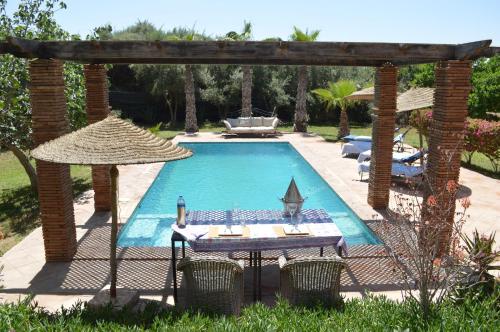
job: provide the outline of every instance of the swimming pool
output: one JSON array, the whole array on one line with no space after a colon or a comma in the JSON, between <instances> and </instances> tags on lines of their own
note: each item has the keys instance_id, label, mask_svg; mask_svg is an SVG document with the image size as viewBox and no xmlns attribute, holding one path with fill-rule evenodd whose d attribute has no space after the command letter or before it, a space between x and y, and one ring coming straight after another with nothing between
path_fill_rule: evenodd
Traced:
<instances>
[{"instance_id":1,"label":"swimming pool","mask_svg":"<svg viewBox=\"0 0 500 332\"><path fill-rule=\"evenodd\" d=\"M243 210L272 209L283 209L282 202L278 199L283 196L293 175L302 196L307 197L303 208L322 208L326 210L343 233L349 245L368 244L378 244L379 240L300 154L288 143L241 143L230 142L226 143L182 143L181 145L194 151L192 158L166 163L119 234L118 245L123 247L140 246L170 246L171 226L176 217L176 204L178 196L182 195L186 202L186 210L230 210L236 207Z\"/></svg>"}]
</instances>

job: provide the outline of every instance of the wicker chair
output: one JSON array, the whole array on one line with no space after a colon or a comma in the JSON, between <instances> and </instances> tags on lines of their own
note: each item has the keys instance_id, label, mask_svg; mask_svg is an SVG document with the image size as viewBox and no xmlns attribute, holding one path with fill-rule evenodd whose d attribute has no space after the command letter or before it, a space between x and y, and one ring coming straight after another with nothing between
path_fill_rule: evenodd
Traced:
<instances>
[{"instance_id":1,"label":"wicker chair","mask_svg":"<svg viewBox=\"0 0 500 332\"><path fill-rule=\"evenodd\" d=\"M337 306L342 304L342 298L339 293L340 289L340 281L341 271L346 265L343 259L337 256L333 257L304 257L298 258L288 261L284 256L280 256L278 260L280 268L280 288L281 294L293 305L313 306L319 304L330 306Z\"/></svg>"},{"instance_id":2,"label":"wicker chair","mask_svg":"<svg viewBox=\"0 0 500 332\"><path fill-rule=\"evenodd\" d=\"M180 305L186 309L211 313L224 314L232 314L239 315L244 296L243 287L243 280L244 262L220 257L206 256L197 258L189 257L181 259L178 264L177 269L183 272L183 282L186 295Z\"/></svg>"}]
</instances>

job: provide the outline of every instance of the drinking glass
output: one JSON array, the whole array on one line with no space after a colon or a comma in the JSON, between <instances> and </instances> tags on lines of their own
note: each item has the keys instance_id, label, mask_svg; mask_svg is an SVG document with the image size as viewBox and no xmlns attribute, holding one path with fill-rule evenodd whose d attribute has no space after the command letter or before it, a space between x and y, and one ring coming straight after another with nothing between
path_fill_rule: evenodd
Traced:
<instances>
[{"instance_id":1,"label":"drinking glass","mask_svg":"<svg viewBox=\"0 0 500 332\"><path fill-rule=\"evenodd\" d=\"M293 203L288 203L287 206L288 213L290 214L290 222L293 226L294 225L293 220L293 218L297 210L297 204ZM295 227L298 231L297 225L295 223Z\"/></svg>"}]
</instances>

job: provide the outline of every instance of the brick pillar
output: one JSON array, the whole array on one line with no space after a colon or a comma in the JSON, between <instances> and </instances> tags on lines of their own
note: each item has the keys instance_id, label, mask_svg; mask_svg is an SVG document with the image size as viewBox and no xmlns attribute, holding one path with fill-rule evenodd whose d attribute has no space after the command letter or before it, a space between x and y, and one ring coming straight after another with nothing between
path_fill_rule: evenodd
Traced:
<instances>
[{"instance_id":1,"label":"brick pillar","mask_svg":"<svg viewBox=\"0 0 500 332\"><path fill-rule=\"evenodd\" d=\"M38 192L44 242L46 261L67 261L71 260L76 250L76 236L73 205L72 184L69 165L59 164L36 160L36 167L38 178ZM55 60L35 60L30 62L29 68L30 78L30 97L32 113L33 139L36 146L63 135L69 132L69 123L67 112L62 62Z\"/></svg>"},{"instance_id":2,"label":"brick pillar","mask_svg":"<svg viewBox=\"0 0 500 332\"><path fill-rule=\"evenodd\" d=\"M368 202L374 209L382 209L388 207L391 178L392 152L395 126L395 117L397 98L397 67L387 64L377 69L375 79L375 87L374 116L372 138L372 144L368 192Z\"/></svg>"},{"instance_id":3,"label":"brick pillar","mask_svg":"<svg viewBox=\"0 0 500 332\"><path fill-rule=\"evenodd\" d=\"M455 200L447 194L446 185L451 180L458 182L460 169L461 155L463 147L463 136L464 126L468 112L467 103L468 97L471 87L470 79L471 75L471 61L447 61L438 63L435 70L435 87L433 115L429 131L429 144L427 168L427 187L424 194L424 203L432 193L437 199L437 204L440 208L440 216L430 219L436 222L445 222L446 224L440 236L442 245L446 244L451 233L455 210ZM445 246L441 247L441 251L446 250Z\"/></svg>"},{"instance_id":4,"label":"brick pillar","mask_svg":"<svg viewBox=\"0 0 500 332\"><path fill-rule=\"evenodd\" d=\"M108 96L107 73L104 65L98 64L96 65L85 65L84 70L86 86L86 110L88 123L91 124L104 119L109 115L109 103ZM92 166L92 175L94 194L94 205L96 211L109 211L111 208L111 193L110 166Z\"/></svg>"}]
</instances>

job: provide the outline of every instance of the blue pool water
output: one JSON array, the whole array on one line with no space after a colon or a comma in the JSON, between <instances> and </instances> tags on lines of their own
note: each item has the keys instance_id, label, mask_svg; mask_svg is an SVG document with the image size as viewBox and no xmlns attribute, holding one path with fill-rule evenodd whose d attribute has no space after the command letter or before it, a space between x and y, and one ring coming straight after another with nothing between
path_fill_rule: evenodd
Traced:
<instances>
[{"instance_id":1,"label":"blue pool water","mask_svg":"<svg viewBox=\"0 0 500 332\"><path fill-rule=\"evenodd\" d=\"M289 143L187 143L181 144L194 152L193 156L188 159L166 163L151 186L120 233L117 245L124 247L137 246L170 246L171 224L175 222L177 197L181 195L185 198L187 210L230 210L236 207L243 210L270 209L283 209L282 202L278 199L283 196L293 175L301 194L307 198L302 208L323 208L328 212L345 236L349 245L380 243L377 238L298 152Z\"/></svg>"}]
</instances>

